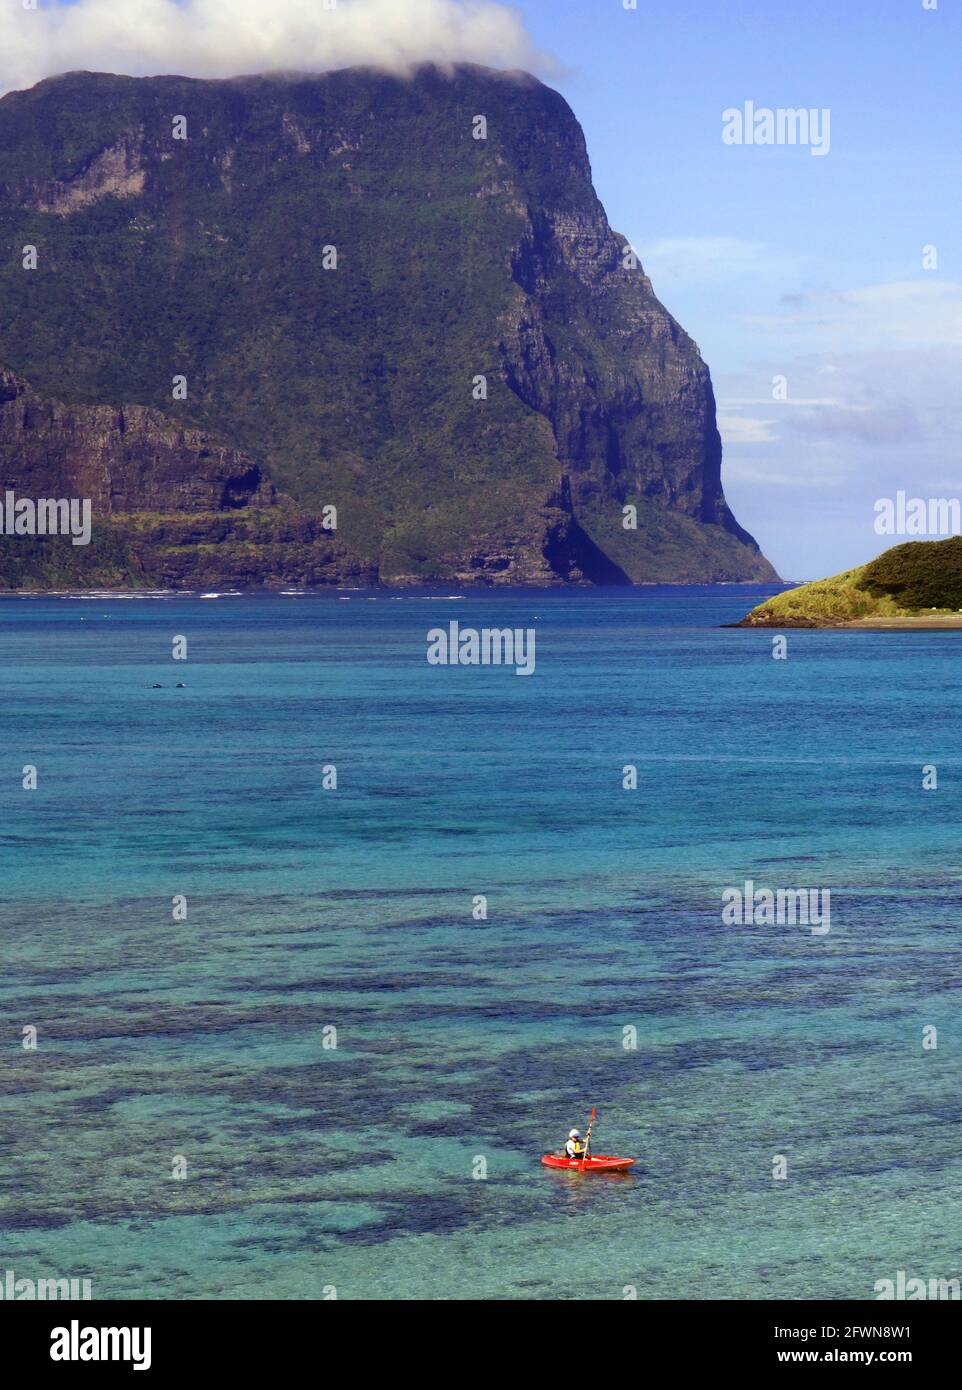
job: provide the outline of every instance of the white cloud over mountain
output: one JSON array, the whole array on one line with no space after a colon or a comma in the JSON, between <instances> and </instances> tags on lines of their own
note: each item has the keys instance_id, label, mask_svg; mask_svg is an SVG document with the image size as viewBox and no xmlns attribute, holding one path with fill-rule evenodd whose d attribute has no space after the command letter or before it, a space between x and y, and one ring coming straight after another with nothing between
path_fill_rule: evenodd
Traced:
<instances>
[{"instance_id":1,"label":"white cloud over mountain","mask_svg":"<svg viewBox=\"0 0 962 1390\"><path fill-rule=\"evenodd\" d=\"M31 86L40 79L69 70L86 69L136 75L179 74L201 77L223 77L268 70L320 71L358 64L381 66L397 72L421 60L446 63L469 61L505 68L524 67L546 71L551 62L535 50L517 10L493 0L340 0L330 9L327 0L77 0L74 4L49 3L36 10L24 9L19 0L5 0L0 15L0 92Z\"/></svg>"}]
</instances>

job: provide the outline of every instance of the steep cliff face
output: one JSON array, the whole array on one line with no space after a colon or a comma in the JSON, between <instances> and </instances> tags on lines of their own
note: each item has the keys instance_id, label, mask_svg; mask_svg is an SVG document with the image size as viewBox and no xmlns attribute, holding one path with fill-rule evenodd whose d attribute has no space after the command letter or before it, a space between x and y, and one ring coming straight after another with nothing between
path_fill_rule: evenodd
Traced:
<instances>
[{"instance_id":1,"label":"steep cliff face","mask_svg":"<svg viewBox=\"0 0 962 1390\"><path fill-rule=\"evenodd\" d=\"M0 483L28 495L89 498L97 516L136 512L206 512L274 504L276 491L252 459L219 444L202 431L177 426L159 411L137 406L69 406L39 397L22 378L0 368Z\"/></svg>"},{"instance_id":2,"label":"steep cliff face","mask_svg":"<svg viewBox=\"0 0 962 1390\"><path fill-rule=\"evenodd\" d=\"M95 531L90 546L74 546L69 538L0 537L0 587L95 585L190 585L220 582L226 576L234 582L325 583L347 576L369 583L377 577L354 560L315 516L305 515L278 493L251 458L218 444L203 432L176 425L160 412L145 407L71 406L42 398L16 375L0 368L0 503L11 489L14 498L90 499Z\"/></svg>"},{"instance_id":3,"label":"steep cliff face","mask_svg":"<svg viewBox=\"0 0 962 1390\"><path fill-rule=\"evenodd\" d=\"M309 517L327 504L338 507L337 546L325 573L371 574L391 583L433 578L520 583L761 579L774 573L725 505L720 478L721 452L709 374L694 344L658 302L643 271L610 226L593 190L583 134L563 98L530 77L466 67L448 75L423 67L407 81L360 69L312 77L261 77L219 82L72 74L0 100L0 359L47 398L109 410L83 428L138 427L137 407L161 413L183 444L166 445L158 462L96 464L114 480L94 494L108 515L211 510L220 471L258 481L243 510L271 512L268 477ZM19 488L49 489L39 448L25 448L26 472L16 479L17 442L8 442L7 470ZM638 530L623 528L622 508L636 506ZM180 467L188 457L202 467L195 485ZM26 246L36 246L37 269L22 268ZM173 399L173 378L186 379L187 399Z\"/></svg>"}]
</instances>

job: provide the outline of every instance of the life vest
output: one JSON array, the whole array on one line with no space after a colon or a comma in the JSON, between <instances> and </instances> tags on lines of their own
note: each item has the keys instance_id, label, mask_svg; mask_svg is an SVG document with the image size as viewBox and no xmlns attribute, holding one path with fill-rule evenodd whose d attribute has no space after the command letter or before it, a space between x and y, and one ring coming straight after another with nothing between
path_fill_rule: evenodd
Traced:
<instances>
[{"instance_id":1,"label":"life vest","mask_svg":"<svg viewBox=\"0 0 962 1390\"><path fill-rule=\"evenodd\" d=\"M566 1151L569 1157L580 1157L584 1154L586 1146L583 1140L575 1139L569 1139L566 1145Z\"/></svg>"}]
</instances>

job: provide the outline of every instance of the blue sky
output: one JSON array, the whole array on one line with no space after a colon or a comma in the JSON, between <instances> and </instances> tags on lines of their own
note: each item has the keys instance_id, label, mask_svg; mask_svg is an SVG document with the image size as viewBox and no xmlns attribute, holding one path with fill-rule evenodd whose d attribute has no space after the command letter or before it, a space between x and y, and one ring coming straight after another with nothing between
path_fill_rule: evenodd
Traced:
<instances>
[{"instance_id":1,"label":"blue sky","mask_svg":"<svg viewBox=\"0 0 962 1390\"><path fill-rule=\"evenodd\" d=\"M565 94L585 129L597 189L613 226L632 240L660 298L697 341L713 373L724 447L723 481L733 509L785 577L806 578L861 563L891 543L874 532L875 501L903 490L912 497L962 496L962 1L886 0L639 0L635 11L618 0L431 0L340 0L333 13L315 0L40 0L40 12L25 13L21 0L0 0L0 92L75 66L125 72L222 76L274 67L325 68L353 63L459 58L535 70ZM748 101L759 107L828 109L831 121L831 149L821 158L804 147L723 144L722 113ZM937 269L922 269L925 246L936 247ZM772 399L775 377L785 378L786 400Z\"/></svg>"},{"instance_id":2,"label":"blue sky","mask_svg":"<svg viewBox=\"0 0 962 1390\"><path fill-rule=\"evenodd\" d=\"M523 0L520 6L535 42L557 55L562 69L550 79L569 99L586 132L597 189L612 222L638 249L659 297L697 341L713 372L725 452L723 478L731 505L785 577L811 577L864 561L892 543L874 534L874 501L900 489L919 496L962 495L962 148L962 3L944 0L931 12L918 0L687 0L639 0L637 12L625 11L620 0ZM831 148L823 158L802 147L727 146L721 141L722 112L750 100L758 106L830 108ZM937 248L938 270L922 270L922 247ZM772 400L774 376L787 377L787 400Z\"/></svg>"}]
</instances>

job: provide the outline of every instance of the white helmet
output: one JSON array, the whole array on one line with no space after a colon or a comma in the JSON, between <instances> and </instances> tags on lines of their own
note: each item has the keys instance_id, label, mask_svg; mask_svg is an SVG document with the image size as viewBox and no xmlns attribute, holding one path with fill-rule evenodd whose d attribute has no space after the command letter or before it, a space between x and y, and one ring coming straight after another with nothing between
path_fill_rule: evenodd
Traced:
<instances>
[{"instance_id":1,"label":"white helmet","mask_svg":"<svg viewBox=\"0 0 962 1390\"><path fill-rule=\"evenodd\" d=\"M579 1129L574 1128L570 1130L568 1137L573 1139L581 1137Z\"/></svg>"}]
</instances>

